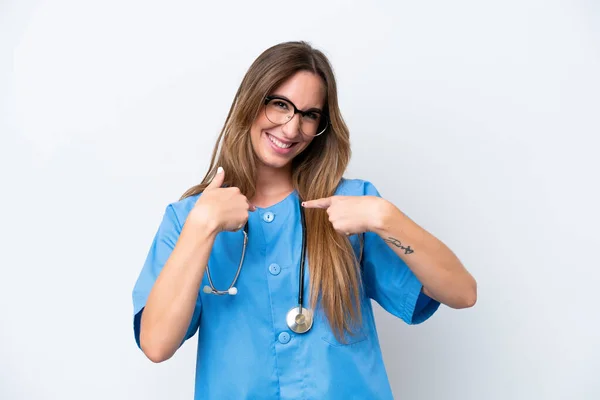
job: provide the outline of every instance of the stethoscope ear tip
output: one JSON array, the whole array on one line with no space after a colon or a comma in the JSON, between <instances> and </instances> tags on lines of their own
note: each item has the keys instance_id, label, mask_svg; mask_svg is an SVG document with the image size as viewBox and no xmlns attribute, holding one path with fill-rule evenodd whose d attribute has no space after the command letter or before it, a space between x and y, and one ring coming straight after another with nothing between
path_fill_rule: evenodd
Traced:
<instances>
[{"instance_id":1,"label":"stethoscope ear tip","mask_svg":"<svg viewBox=\"0 0 600 400\"><path fill-rule=\"evenodd\" d=\"M236 287L232 287L227 290L226 292L224 291L219 291L215 290L208 285L205 285L202 289L204 293L209 294L217 294L222 295L224 294L235 295L239 292L238 291Z\"/></svg>"}]
</instances>

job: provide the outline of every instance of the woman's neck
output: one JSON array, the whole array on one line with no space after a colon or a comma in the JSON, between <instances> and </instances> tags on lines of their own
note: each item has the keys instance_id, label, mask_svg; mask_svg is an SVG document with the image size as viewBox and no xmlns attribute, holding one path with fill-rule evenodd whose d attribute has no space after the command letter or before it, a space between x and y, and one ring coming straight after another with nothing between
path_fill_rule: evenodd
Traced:
<instances>
[{"instance_id":1,"label":"woman's neck","mask_svg":"<svg viewBox=\"0 0 600 400\"><path fill-rule=\"evenodd\" d=\"M250 201L253 204L258 207L265 208L270 206L279 202L289 195L293 190L290 167L278 168L273 168L266 166L258 166L256 185L256 192L254 196Z\"/></svg>"}]
</instances>

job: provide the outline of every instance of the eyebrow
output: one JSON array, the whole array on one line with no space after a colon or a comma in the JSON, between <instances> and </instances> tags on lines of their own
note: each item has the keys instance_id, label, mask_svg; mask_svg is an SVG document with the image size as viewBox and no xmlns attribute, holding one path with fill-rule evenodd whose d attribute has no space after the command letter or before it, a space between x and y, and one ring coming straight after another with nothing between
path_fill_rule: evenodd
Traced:
<instances>
[{"instance_id":1,"label":"eyebrow","mask_svg":"<svg viewBox=\"0 0 600 400\"><path fill-rule=\"evenodd\" d=\"M323 112L324 111L317 107L313 107L306 110L298 110L305 112L305 113L307 112L316 111L322 114ZM291 103L295 105L290 99L285 96L278 94L276 94L276 93L270 96L280 98L286 100Z\"/></svg>"}]
</instances>

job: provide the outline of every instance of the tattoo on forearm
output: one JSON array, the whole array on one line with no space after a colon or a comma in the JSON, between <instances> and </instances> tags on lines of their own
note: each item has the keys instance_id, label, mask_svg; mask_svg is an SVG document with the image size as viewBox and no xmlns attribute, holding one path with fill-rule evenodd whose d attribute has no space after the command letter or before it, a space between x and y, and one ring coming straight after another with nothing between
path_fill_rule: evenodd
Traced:
<instances>
[{"instance_id":1,"label":"tattoo on forearm","mask_svg":"<svg viewBox=\"0 0 600 400\"><path fill-rule=\"evenodd\" d=\"M409 247L411 246L406 247L402 245L402 244L399 240L392 237L387 238L389 239L384 239L384 241L392 244L401 249L405 251L405 254L410 254L414 252L415 251Z\"/></svg>"}]
</instances>

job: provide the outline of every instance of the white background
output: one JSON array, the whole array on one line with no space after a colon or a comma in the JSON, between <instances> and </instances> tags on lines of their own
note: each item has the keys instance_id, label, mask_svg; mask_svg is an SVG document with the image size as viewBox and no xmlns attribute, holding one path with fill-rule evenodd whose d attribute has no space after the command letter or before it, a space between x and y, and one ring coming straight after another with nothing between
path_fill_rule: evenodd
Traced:
<instances>
[{"instance_id":1,"label":"white background","mask_svg":"<svg viewBox=\"0 0 600 400\"><path fill-rule=\"evenodd\" d=\"M371 180L385 197L452 248L478 280L479 298L475 308L458 311L443 307L431 321L412 328L376 308L385 360L395 396L400 399L600 399L600 335L596 292L600 283L599 245L600 5L597 1L466 1L286 2L12 1L0 1L0 215L0 399L191 399L193 394L196 340L189 341L171 360L157 365L144 358L133 339L131 291L165 207L202 178L217 135L243 74L260 51L280 41L304 39L327 53L339 79L341 109L351 129L353 156L347 176Z\"/></svg>"}]
</instances>

